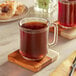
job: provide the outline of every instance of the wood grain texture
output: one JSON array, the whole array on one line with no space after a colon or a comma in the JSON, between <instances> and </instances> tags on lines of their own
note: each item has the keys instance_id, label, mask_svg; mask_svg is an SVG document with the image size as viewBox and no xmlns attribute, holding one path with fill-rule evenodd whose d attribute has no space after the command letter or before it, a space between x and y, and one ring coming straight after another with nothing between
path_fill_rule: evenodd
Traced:
<instances>
[{"instance_id":1,"label":"wood grain texture","mask_svg":"<svg viewBox=\"0 0 76 76\"><path fill-rule=\"evenodd\" d=\"M47 56L40 61L35 62L37 61L30 61L23 59L24 58L20 55L19 50L18 50L14 52L9 55L8 54L8 59L9 61L19 65L30 70L34 72L38 72L39 71L43 68L47 66L49 64L53 62L58 58L54 57L53 58L53 59ZM54 60L54 58L55 58L55 59Z\"/></svg>"},{"instance_id":2,"label":"wood grain texture","mask_svg":"<svg viewBox=\"0 0 76 76\"><path fill-rule=\"evenodd\" d=\"M60 64L56 69L57 70L55 70L49 75L52 76L69 76L69 71L70 73L72 63L74 59L76 56L76 51L71 54L73 55L71 55ZM73 76L76 76L76 71L75 71Z\"/></svg>"}]
</instances>

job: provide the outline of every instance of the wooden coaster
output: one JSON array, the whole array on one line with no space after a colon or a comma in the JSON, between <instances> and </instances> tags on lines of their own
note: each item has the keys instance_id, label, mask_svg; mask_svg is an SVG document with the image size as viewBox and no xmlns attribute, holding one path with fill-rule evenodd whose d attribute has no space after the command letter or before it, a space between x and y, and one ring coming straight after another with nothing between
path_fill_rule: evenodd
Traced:
<instances>
[{"instance_id":1,"label":"wooden coaster","mask_svg":"<svg viewBox=\"0 0 76 76\"><path fill-rule=\"evenodd\" d=\"M53 71L50 75L51 76L69 76L69 72L70 74L72 64L76 56L76 51L74 52L66 59ZM75 69L73 76L76 76L76 71Z\"/></svg>"},{"instance_id":2,"label":"wooden coaster","mask_svg":"<svg viewBox=\"0 0 76 76\"><path fill-rule=\"evenodd\" d=\"M49 51L48 56L47 56L42 60L37 62L35 61L30 61L26 60L20 55L19 50L16 51L8 55L8 59L9 61L19 65L30 70L34 72L38 72L39 71L43 68L47 66L49 64L53 62L57 59L58 55L58 53L51 51L53 50ZM51 56L53 57L50 57Z\"/></svg>"},{"instance_id":3,"label":"wooden coaster","mask_svg":"<svg viewBox=\"0 0 76 76\"><path fill-rule=\"evenodd\" d=\"M76 28L67 29L61 28L63 27L58 26L58 34L63 37L68 39L72 39L76 38ZM53 32L54 30L54 28L50 28L50 32Z\"/></svg>"},{"instance_id":4,"label":"wooden coaster","mask_svg":"<svg viewBox=\"0 0 76 76\"><path fill-rule=\"evenodd\" d=\"M70 29L66 30L68 29L61 31L61 34L59 34L63 37L67 38L68 39L72 39L76 38L76 28L71 28L73 29Z\"/></svg>"}]
</instances>

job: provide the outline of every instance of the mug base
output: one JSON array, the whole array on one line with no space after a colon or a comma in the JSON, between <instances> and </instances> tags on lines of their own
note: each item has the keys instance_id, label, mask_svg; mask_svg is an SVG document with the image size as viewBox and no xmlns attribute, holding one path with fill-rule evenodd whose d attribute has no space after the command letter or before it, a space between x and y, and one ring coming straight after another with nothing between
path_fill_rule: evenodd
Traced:
<instances>
[{"instance_id":1,"label":"mug base","mask_svg":"<svg viewBox=\"0 0 76 76\"><path fill-rule=\"evenodd\" d=\"M25 60L34 61L41 61L45 56L39 59L33 59L26 57L22 55L22 51L19 50L19 51L21 55Z\"/></svg>"}]
</instances>

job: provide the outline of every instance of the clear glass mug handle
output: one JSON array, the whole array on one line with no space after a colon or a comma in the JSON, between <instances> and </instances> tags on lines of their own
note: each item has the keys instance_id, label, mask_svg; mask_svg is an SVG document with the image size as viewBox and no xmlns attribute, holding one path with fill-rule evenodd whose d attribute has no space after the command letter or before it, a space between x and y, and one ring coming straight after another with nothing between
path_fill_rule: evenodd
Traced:
<instances>
[{"instance_id":1,"label":"clear glass mug handle","mask_svg":"<svg viewBox=\"0 0 76 76\"><path fill-rule=\"evenodd\" d=\"M48 44L49 46L56 45L56 44L58 40L58 25L59 24L55 23L50 24L54 27L54 38L52 42Z\"/></svg>"}]
</instances>

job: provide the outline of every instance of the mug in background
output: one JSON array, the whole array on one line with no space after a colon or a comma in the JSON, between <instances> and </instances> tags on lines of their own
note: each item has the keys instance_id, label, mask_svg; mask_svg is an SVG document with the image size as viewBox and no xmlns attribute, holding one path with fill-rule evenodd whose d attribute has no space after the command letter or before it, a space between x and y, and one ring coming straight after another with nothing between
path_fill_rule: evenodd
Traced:
<instances>
[{"instance_id":1,"label":"mug in background","mask_svg":"<svg viewBox=\"0 0 76 76\"><path fill-rule=\"evenodd\" d=\"M27 17L29 18L25 18L21 20L19 24L20 30L20 52L23 57L28 60L37 61L43 59L46 55L48 51L48 38L49 34L48 36L49 32L49 26L51 25L51 27L54 27L54 39L53 43L50 44L49 42L49 46L51 46L51 45L56 43L58 38L58 29L56 25L56 24L50 24L50 23L47 19L34 17Z\"/></svg>"},{"instance_id":2,"label":"mug in background","mask_svg":"<svg viewBox=\"0 0 76 76\"><path fill-rule=\"evenodd\" d=\"M65 28L76 27L76 0L58 0L58 21L61 26Z\"/></svg>"}]
</instances>

